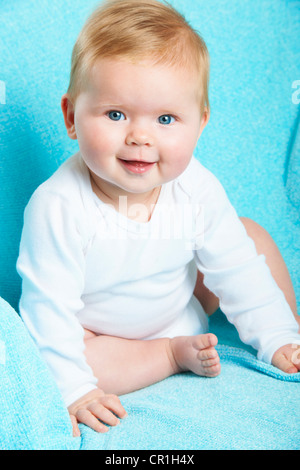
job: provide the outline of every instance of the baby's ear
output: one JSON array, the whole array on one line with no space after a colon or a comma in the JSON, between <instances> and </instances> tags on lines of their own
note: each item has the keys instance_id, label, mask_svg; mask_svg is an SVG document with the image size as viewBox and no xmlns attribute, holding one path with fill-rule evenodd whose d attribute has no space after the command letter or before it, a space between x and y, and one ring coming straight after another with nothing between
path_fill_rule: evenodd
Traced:
<instances>
[{"instance_id":1,"label":"baby's ear","mask_svg":"<svg viewBox=\"0 0 300 470\"><path fill-rule=\"evenodd\" d=\"M74 110L74 106L68 94L64 94L62 97L61 102L61 106L64 118L64 120L68 135L71 139L76 140L77 138L74 119L75 112Z\"/></svg>"},{"instance_id":2,"label":"baby's ear","mask_svg":"<svg viewBox=\"0 0 300 470\"><path fill-rule=\"evenodd\" d=\"M202 113L201 118L201 120L199 134L198 138L200 138L201 135L208 122L210 117L210 113L209 109L205 107L205 108Z\"/></svg>"}]
</instances>

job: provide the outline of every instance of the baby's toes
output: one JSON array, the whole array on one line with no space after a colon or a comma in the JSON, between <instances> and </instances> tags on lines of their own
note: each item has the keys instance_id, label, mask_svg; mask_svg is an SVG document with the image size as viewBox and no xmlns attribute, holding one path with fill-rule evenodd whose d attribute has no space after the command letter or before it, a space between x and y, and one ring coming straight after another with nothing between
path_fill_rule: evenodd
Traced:
<instances>
[{"instance_id":1,"label":"baby's toes","mask_svg":"<svg viewBox=\"0 0 300 470\"><path fill-rule=\"evenodd\" d=\"M220 362L218 358L214 358L216 359L210 359L202 361L202 366L205 367L210 367L218 365Z\"/></svg>"},{"instance_id":2,"label":"baby's toes","mask_svg":"<svg viewBox=\"0 0 300 470\"><path fill-rule=\"evenodd\" d=\"M199 351L198 355L198 359L200 360L204 373L204 375L210 377L214 377L220 374L221 368L219 356L217 352L214 348L207 348L209 349Z\"/></svg>"},{"instance_id":3,"label":"baby's toes","mask_svg":"<svg viewBox=\"0 0 300 470\"><path fill-rule=\"evenodd\" d=\"M199 351L197 356L199 360L203 361L210 360L214 360L217 358L219 358L218 354L215 348L213 347L205 349Z\"/></svg>"},{"instance_id":4,"label":"baby's toes","mask_svg":"<svg viewBox=\"0 0 300 470\"><path fill-rule=\"evenodd\" d=\"M193 347L196 349L202 350L214 347L217 345L218 341L217 336L212 333L209 333L205 334L201 334L194 337L193 338Z\"/></svg>"},{"instance_id":5,"label":"baby's toes","mask_svg":"<svg viewBox=\"0 0 300 470\"><path fill-rule=\"evenodd\" d=\"M215 377L219 375L221 371L221 366L220 362L217 363L212 365L206 366L202 365L204 373L205 376L210 377Z\"/></svg>"}]
</instances>

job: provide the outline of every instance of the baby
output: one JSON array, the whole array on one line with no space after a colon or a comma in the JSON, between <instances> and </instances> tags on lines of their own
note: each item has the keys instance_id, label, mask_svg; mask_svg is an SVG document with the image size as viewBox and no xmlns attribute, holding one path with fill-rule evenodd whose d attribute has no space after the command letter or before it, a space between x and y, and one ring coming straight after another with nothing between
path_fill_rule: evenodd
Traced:
<instances>
[{"instance_id":1,"label":"baby","mask_svg":"<svg viewBox=\"0 0 300 470\"><path fill-rule=\"evenodd\" d=\"M242 340L258 350L258 358L288 373L297 373L300 369L297 354L300 342L299 327L294 293L287 270L274 242L264 230L249 219L239 219L219 181L193 157L193 151L209 119L208 83L209 61L205 42L170 5L151 0L117 0L108 2L97 9L85 25L74 47L69 90L62 98L62 109L69 138L78 140L80 151L63 163L53 176L36 190L27 206L17 268L23 282L20 313L54 375L70 414L75 435L79 434L79 421L102 433L127 414L117 396L149 385L179 372L188 370L202 376L215 377L220 373L220 361L216 349L217 337L209 332L207 316L220 308L236 327Z\"/></svg>"}]
</instances>

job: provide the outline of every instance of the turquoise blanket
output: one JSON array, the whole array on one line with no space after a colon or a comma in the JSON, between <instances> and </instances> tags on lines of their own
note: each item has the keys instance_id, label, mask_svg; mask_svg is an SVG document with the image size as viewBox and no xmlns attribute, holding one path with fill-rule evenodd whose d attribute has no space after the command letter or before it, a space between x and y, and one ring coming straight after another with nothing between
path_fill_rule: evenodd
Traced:
<instances>
[{"instance_id":1,"label":"turquoise blanket","mask_svg":"<svg viewBox=\"0 0 300 470\"><path fill-rule=\"evenodd\" d=\"M241 343L236 332L220 311L210 321L211 330L220 338L218 348L222 362L222 374L214 379L200 378L188 373L169 378L146 389L120 397L130 417L104 435L100 435L81 425L82 437L73 439L69 419L56 386L17 313L21 282L15 270L24 208L32 192L69 156L77 150L77 144L67 138L60 109L60 99L67 87L72 46L83 23L98 2L94 0L13 0L0 3L1 26L0 31L0 280L0 449L300 449L299 374L289 376L256 360L255 352ZM211 119L196 149L196 157L219 177L239 214L253 218L270 232L281 250L291 274L299 307L300 303L300 190L300 139L299 135L300 97L300 56L299 52L300 8L298 1L250 0L171 0L206 40L211 56L211 75L210 98L212 110Z\"/></svg>"},{"instance_id":2,"label":"turquoise blanket","mask_svg":"<svg viewBox=\"0 0 300 470\"><path fill-rule=\"evenodd\" d=\"M213 319L211 329L224 341L218 348L222 363L222 372L219 377L212 379L196 376L190 373L179 374L145 389L120 397L129 415L119 426L110 429L108 433L101 435L80 424L81 438L73 438L71 425L58 390L27 331L16 312L6 302L0 301L0 407L1 411L0 430L0 449L23 450L118 450L139 449L158 450L278 449L298 450L300 446L299 424L300 420L299 398L300 374L288 375L258 361L251 349L246 350L240 342L234 329L220 311Z\"/></svg>"}]
</instances>

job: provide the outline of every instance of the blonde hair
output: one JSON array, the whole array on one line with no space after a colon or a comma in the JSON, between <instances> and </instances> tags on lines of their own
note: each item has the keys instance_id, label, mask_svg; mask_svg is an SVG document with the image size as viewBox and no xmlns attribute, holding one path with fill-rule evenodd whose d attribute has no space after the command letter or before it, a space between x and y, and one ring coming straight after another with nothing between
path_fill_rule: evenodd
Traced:
<instances>
[{"instance_id":1,"label":"blonde hair","mask_svg":"<svg viewBox=\"0 0 300 470\"><path fill-rule=\"evenodd\" d=\"M147 58L151 58L155 64L163 64L182 67L189 71L195 70L199 78L199 86L201 111L209 110L208 86L209 76L209 56L205 43L199 34L190 26L182 15L166 2L162 3L155 0L108 0L94 11L85 24L74 46L72 56L70 80L68 91L71 99L75 100L84 85L84 81L97 60L101 58L124 58L134 62L138 62Z\"/></svg>"}]
</instances>

